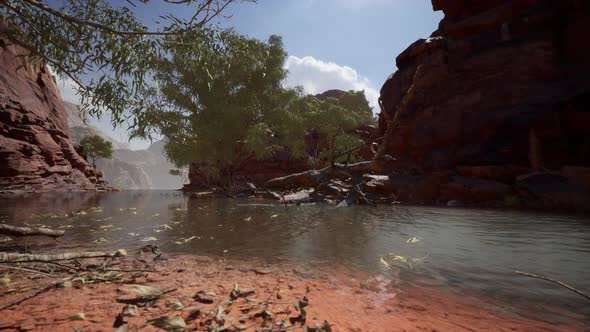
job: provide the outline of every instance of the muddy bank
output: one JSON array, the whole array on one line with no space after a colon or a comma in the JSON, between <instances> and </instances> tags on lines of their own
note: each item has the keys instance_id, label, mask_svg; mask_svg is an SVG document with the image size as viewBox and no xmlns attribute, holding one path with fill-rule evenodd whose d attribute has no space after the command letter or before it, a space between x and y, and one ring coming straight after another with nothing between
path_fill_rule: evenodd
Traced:
<instances>
[{"instance_id":1,"label":"muddy bank","mask_svg":"<svg viewBox=\"0 0 590 332\"><path fill-rule=\"evenodd\" d=\"M55 285L28 299L1 311L0 329L8 331L50 331L80 329L84 331L109 331L126 323L131 331L146 326L145 330L157 330L148 322L163 317L181 317L189 330L211 331L222 324L230 331L240 330L255 331L303 330L304 326L313 327L320 331L328 331L326 321L333 331L462 331L485 330L508 331L583 331L589 328L587 319L555 308L545 307L546 314L506 305L491 299L473 294L458 294L433 285L405 284L393 276L375 276L340 266L294 264L283 262L271 264L255 261L232 261L221 258L185 255L160 256L155 261L152 253L134 253L130 251L128 256L116 259L105 268L104 261L82 262L87 271L73 273L44 271L48 275L0 267L0 275L10 278L10 283L1 287L0 308L14 302L49 285ZM124 290L132 289L136 285L155 287L164 293L151 301L137 300L138 294ZM119 315L130 303L135 314ZM31 269L46 268L28 264ZM76 267L72 261L63 264Z\"/></svg>"}]
</instances>

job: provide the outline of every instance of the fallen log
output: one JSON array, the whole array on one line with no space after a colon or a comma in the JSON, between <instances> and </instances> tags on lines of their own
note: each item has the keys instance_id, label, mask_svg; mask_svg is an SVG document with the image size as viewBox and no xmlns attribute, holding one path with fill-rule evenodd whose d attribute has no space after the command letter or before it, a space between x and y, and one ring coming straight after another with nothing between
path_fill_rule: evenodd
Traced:
<instances>
[{"instance_id":1,"label":"fallen log","mask_svg":"<svg viewBox=\"0 0 590 332\"><path fill-rule=\"evenodd\" d=\"M65 232L64 230L55 230L47 228L31 227L22 227L12 226L0 224L0 234L14 236L49 236L54 238L63 236Z\"/></svg>"},{"instance_id":2,"label":"fallen log","mask_svg":"<svg viewBox=\"0 0 590 332\"><path fill-rule=\"evenodd\" d=\"M275 189L317 188L321 184L335 178L340 178L351 177L356 174L366 173L371 171L371 160L352 164L335 164L319 170L310 170L305 172L293 174L282 177L272 179L266 182L265 187Z\"/></svg>"},{"instance_id":3,"label":"fallen log","mask_svg":"<svg viewBox=\"0 0 590 332\"><path fill-rule=\"evenodd\" d=\"M0 262L7 263L37 262L48 262L68 260L76 259L91 258L95 258L118 257L122 254L118 252L111 253L105 252L89 252L71 253L55 254L51 255L39 254L22 254L16 253L0 252Z\"/></svg>"}]
</instances>

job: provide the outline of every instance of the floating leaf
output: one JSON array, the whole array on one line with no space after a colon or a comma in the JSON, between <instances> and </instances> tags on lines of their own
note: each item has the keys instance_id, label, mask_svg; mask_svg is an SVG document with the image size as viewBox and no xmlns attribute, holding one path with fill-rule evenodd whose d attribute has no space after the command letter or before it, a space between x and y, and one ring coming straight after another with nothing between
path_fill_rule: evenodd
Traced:
<instances>
[{"instance_id":1,"label":"floating leaf","mask_svg":"<svg viewBox=\"0 0 590 332\"><path fill-rule=\"evenodd\" d=\"M280 215L276 214L273 214L275 215L271 215L270 218L273 219L278 217Z\"/></svg>"},{"instance_id":2,"label":"floating leaf","mask_svg":"<svg viewBox=\"0 0 590 332\"><path fill-rule=\"evenodd\" d=\"M380 257L380 261L387 269L392 270L393 270L393 266L386 261L384 257Z\"/></svg>"},{"instance_id":3,"label":"floating leaf","mask_svg":"<svg viewBox=\"0 0 590 332\"><path fill-rule=\"evenodd\" d=\"M127 252L125 249L118 249L117 252L119 254L122 256L127 256L128 253Z\"/></svg>"},{"instance_id":4,"label":"floating leaf","mask_svg":"<svg viewBox=\"0 0 590 332\"><path fill-rule=\"evenodd\" d=\"M422 240L416 237L411 237L413 238L409 238L406 242L407 243L417 243L421 241Z\"/></svg>"},{"instance_id":5,"label":"floating leaf","mask_svg":"<svg viewBox=\"0 0 590 332\"><path fill-rule=\"evenodd\" d=\"M81 312L79 313L77 313L67 318L70 320L75 321L87 320L86 319L85 314Z\"/></svg>"},{"instance_id":6,"label":"floating leaf","mask_svg":"<svg viewBox=\"0 0 590 332\"><path fill-rule=\"evenodd\" d=\"M242 220L248 222L252 220L252 217L246 217L248 218L245 218Z\"/></svg>"},{"instance_id":7,"label":"floating leaf","mask_svg":"<svg viewBox=\"0 0 590 332\"><path fill-rule=\"evenodd\" d=\"M192 237L185 239L184 238L184 243L187 243L191 241L196 238L196 236L192 236Z\"/></svg>"},{"instance_id":8,"label":"floating leaf","mask_svg":"<svg viewBox=\"0 0 590 332\"><path fill-rule=\"evenodd\" d=\"M158 239L155 237L147 237L141 240L143 242L157 241Z\"/></svg>"},{"instance_id":9,"label":"floating leaf","mask_svg":"<svg viewBox=\"0 0 590 332\"><path fill-rule=\"evenodd\" d=\"M159 298L162 294L162 291L159 289L154 287L139 285L134 285L126 289L122 289L122 291L128 292L132 292L138 295L140 299L150 300Z\"/></svg>"},{"instance_id":10,"label":"floating leaf","mask_svg":"<svg viewBox=\"0 0 590 332\"><path fill-rule=\"evenodd\" d=\"M188 328L185 322L181 317L171 317L165 316L146 322L150 325L152 325L158 328L165 329L163 330L174 332L179 331L183 331Z\"/></svg>"}]
</instances>

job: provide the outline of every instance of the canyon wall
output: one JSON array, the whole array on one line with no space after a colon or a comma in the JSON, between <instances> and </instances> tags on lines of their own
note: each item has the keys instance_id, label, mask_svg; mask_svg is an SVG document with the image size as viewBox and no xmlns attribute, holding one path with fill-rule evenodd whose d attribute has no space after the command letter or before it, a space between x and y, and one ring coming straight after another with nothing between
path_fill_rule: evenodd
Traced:
<instances>
[{"instance_id":1,"label":"canyon wall","mask_svg":"<svg viewBox=\"0 0 590 332\"><path fill-rule=\"evenodd\" d=\"M20 55L25 51L15 46L8 46L5 40L0 39L0 190L5 191L25 190L29 191L70 190L108 190L106 183L101 180L101 174L80 156L70 141L66 110L54 79L47 67L39 68Z\"/></svg>"},{"instance_id":2,"label":"canyon wall","mask_svg":"<svg viewBox=\"0 0 590 332\"><path fill-rule=\"evenodd\" d=\"M378 162L382 173L399 174L397 187L411 183L414 189L404 195L416 200L449 199L474 200L500 199L507 195L533 196L545 205L567 207L586 202L588 195L581 184L588 183L590 160L590 49L587 36L590 26L590 2L581 0L489 0L485 1L463 0L432 0L434 10L442 10L446 15L430 38L417 40L396 58L398 70L389 77L381 89L382 111L380 115L379 131L386 136L380 150L387 158ZM546 197L557 192L559 197Z\"/></svg>"}]
</instances>

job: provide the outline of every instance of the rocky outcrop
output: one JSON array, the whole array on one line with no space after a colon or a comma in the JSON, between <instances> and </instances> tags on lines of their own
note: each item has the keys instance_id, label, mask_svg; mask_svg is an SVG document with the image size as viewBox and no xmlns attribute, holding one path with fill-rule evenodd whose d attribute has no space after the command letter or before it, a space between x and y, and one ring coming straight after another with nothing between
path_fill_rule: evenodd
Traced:
<instances>
[{"instance_id":1,"label":"rocky outcrop","mask_svg":"<svg viewBox=\"0 0 590 332\"><path fill-rule=\"evenodd\" d=\"M446 15L430 38L418 40L396 58L398 70L388 78L381 90L382 111L378 128L385 138L381 148L391 161L379 166L395 173L410 173L420 176L442 171L453 171L449 184L440 186L439 196L475 200L500 197L515 191L521 175L531 172L559 172L565 167L590 167L590 55L590 47L586 35L590 28L590 4L586 1L510 0L471 1L467 0L432 0L434 9L443 11ZM564 191L564 181L556 190Z\"/></svg>"},{"instance_id":2,"label":"rocky outcrop","mask_svg":"<svg viewBox=\"0 0 590 332\"><path fill-rule=\"evenodd\" d=\"M20 56L25 51L15 46L8 46L4 40L0 39L0 189L12 191L20 190L31 191L66 190L104 190L108 189L100 174L79 155L70 141L65 109L54 79L47 67L39 68Z\"/></svg>"}]
</instances>

